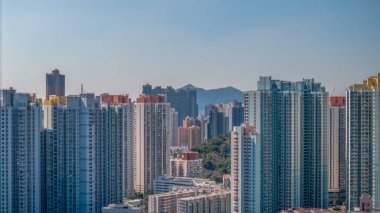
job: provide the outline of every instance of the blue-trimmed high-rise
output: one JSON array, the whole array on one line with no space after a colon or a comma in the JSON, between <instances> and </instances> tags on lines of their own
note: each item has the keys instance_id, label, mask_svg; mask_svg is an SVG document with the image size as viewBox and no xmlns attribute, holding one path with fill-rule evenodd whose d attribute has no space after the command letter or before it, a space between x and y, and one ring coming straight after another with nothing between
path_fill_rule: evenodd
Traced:
<instances>
[{"instance_id":1,"label":"blue-trimmed high-rise","mask_svg":"<svg viewBox=\"0 0 380 213\"><path fill-rule=\"evenodd\" d=\"M255 127L259 138L261 150L259 156L255 156L261 166L260 175L260 187L260 196L256 195L255 203L260 206L260 212L277 212L282 209L299 207L308 208L327 208L328 200L328 158L327 154L328 128L328 94L323 86L312 79L307 79L297 82L274 80L269 77L260 77L257 91L250 91L245 93L244 108L244 122Z\"/></svg>"}]
</instances>

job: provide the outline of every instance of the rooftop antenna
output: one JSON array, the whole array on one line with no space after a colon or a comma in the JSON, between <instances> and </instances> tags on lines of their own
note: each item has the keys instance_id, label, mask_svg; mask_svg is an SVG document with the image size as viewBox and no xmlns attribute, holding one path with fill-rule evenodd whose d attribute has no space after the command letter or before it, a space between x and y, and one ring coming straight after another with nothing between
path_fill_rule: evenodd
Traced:
<instances>
[{"instance_id":1,"label":"rooftop antenna","mask_svg":"<svg viewBox=\"0 0 380 213\"><path fill-rule=\"evenodd\" d=\"M335 91L336 87L335 85L331 96L334 96Z\"/></svg>"},{"instance_id":2,"label":"rooftop antenna","mask_svg":"<svg viewBox=\"0 0 380 213\"><path fill-rule=\"evenodd\" d=\"M84 92L83 85L83 84L81 84L81 95L83 95L83 90Z\"/></svg>"}]
</instances>

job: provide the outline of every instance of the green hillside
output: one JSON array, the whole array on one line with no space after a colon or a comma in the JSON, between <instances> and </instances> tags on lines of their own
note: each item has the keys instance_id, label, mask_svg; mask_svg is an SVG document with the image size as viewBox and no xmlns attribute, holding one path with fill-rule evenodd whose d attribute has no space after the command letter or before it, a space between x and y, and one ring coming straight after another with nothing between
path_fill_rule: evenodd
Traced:
<instances>
[{"instance_id":1,"label":"green hillside","mask_svg":"<svg viewBox=\"0 0 380 213\"><path fill-rule=\"evenodd\" d=\"M200 156L203 160L204 174L204 178L208 178L217 182L222 182L222 174L229 174L231 166L230 163L230 139L229 135L222 135L224 136L219 136L208 140L200 146L192 149L192 151L196 151L200 153Z\"/></svg>"}]
</instances>

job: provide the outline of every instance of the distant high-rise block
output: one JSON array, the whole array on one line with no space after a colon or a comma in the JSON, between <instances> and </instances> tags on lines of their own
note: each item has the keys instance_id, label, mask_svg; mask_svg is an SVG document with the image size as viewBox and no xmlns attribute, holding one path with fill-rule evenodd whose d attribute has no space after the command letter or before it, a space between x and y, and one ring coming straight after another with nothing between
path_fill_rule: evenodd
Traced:
<instances>
[{"instance_id":1,"label":"distant high-rise block","mask_svg":"<svg viewBox=\"0 0 380 213\"><path fill-rule=\"evenodd\" d=\"M199 115L197 119L199 124L197 125L200 127L201 131L201 143L203 143L207 137L206 135L207 133L207 125L208 119L207 117L203 115Z\"/></svg>"},{"instance_id":2,"label":"distant high-rise block","mask_svg":"<svg viewBox=\"0 0 380 213\"><path fill-rule=\"evenodd\" d=\"M143 89L142 94L148 95L152 95L153 93L152 85L148 84L144 84L146 85L143 85Z\"/></svg>"},{"instance_id":3,"label":"distant high-rise block","mask_svg":"<svg viewBox=\"0 0 380 213\"><path fill-rule=\"evenodd\" d=\"M172 129L171 125L172 121L170 116L171 112L170 103L164 102L164 97L156 95L141 95L137 100L135 104L134 123L134 173L134 192L146 193L151 192L153 188L153 181L159 176L169 174L170 154L169 148L171 143Z\"/></svg>"},{"instance_id":4,"label":"distant high-rise block","mask_svg":"<svg viewBox=\"0 0 380 213\"><path fill-rule=\"evenodd\" d=\"M241 103L234 100L226 104L220 103L222 104L208 105L205 108L205 115L207 119L206 132L206 139L208 139L224 134L228 133L232 130L234 126L240 126L244 121L243 114L244 116L244 109Z\"/></svg>"},{"instance_id":5,"label":"distant high-rise block","mask_svg":"<svg viewBox=\"0 0 380 213\"><path fill-rule=\"evenodd\" d=\"M339 97L335 96L333 97L329 97L329 108L330 122L329 126L330 130L329 147L328 152L329 150L329 206L333 206L342 205L345 200L345 188L346 183L345 168L346 163L345 154L345 132L346 119L345 115L346 111L345 104L345 97Z\"/></svg>"},{"instance_id":6,"label":"distant high-rise block","mask_svg":"<svg viewBox=\"0 0 380 213\"><path fill-rule=\"evenodd\" d=\"M172 136L171 137L171 141L170 145L173 146L177 146L178 144L178 113L173 107L171 110L170 116L171 114L171 124L172 128L171 132Z\"/></svg>"},{"instance_id":7,"label":"distant high-rise block","mask_svg":"<svg viewBox=\"0 0 380 213\"><path fill-rule=\"evenodd\" d=\"M194 147L199 147L201 144L201 131L200 127L194 125L188 128L188 143L189 149L196 148Z\"/></svg>"},{"instance_id":8,"label":"distant high-rise block","mask_svg":"<svg viewBox=\"0 0 380 213\"><path fill-rule=\"evenodd\" d=\"M202 133L201 124L199 120L195 118L192 118L187 116L183 121L183 125L182 126L178 128L178 140L177 145L180 146L188 146L189 148L190 149L201 145L202 139Z\"/></svg>"},{"instance_id":9,"label":"distant high-rise block","mask_svg":"<svg viewBox=\"0 0 380 213\"><path fill-rule=\"evenodd\" d=\"M153 89L151 85L147 84L143 86L143 94L148 95L165 95L166 101L170 103L171 107L175 109L178 113L178 125L181 125L181 123L186 116L194 117L198 116L198 111L197 98L196 89L192 88L187 88L177 89L177 90L170 86L165 88L157 86Z\"/></svg>"},{"instance_id":10,"label":"distant high-rise block","mask_svg":"<svg viewBox=\"0 0 380 213\"><path fill-rule=\"evenodd\" d=\"M354 84L349 87L346 92L346 118L347 164L347 205L349 210L352 210L356 207L360 207L360 198L363 196L367 197L370 196L373 200L373 209L380 210L380 136L380 72L376 75L370 77L359 84Z\"/></svg>"},{"instance_id":11,"label":"distant high-rise block","mask_svg":"<svg viewBox=\"0 0 380 213\"><path fill-rule=\"evenodd\" d=\"M55 69L51 72L53 73L47 73L46 76L46 100L48 100L50 95L61 96L65 96L65 76L60 74L59 70L57 69Z\"/></svg>"},{"instance_id":12,"label":"distant high-rise block","mask_svg":"<svg viewBox=\"0 0 380 213\"><path fill-rule=\"evenodd\" d=\"M182 127L178 127L178 132L177 130L178 135L178 139L177 146L188 146L189 144L189 132L187 128Z\"/></svg>"},{"instance_id":13,"label":"distant high-rise block","mask_svg":"<svg viewBox=\"0 0 380 213\"><path fill-rule=\"evenodd\" d=\"M250 91L245 93L244 114L245 123L255 127L257 132L260 136L261 156L261 162L260 187L262 192L267 192L261 196L260 212L277 212L282 209L288 209L293 207L316 208L327 208L328 199L328 94L323 86L312 79L307 79L297 82L274 80L269 77L260 77L257 91Z\"/></svg>"},{"instance_id":14,"label":"distant high-rise block","mask_svg":"<svg viewBox=\"0 0 380 213\"><path fill-rule=\"evenodd\" d=\"M226 113L226 116L228 120L228 131L232 131L234 126L240 126L244 121L243 117L244 113L244 109L241 103L235 100L230 102L229 103L224 105Z\"/></svg>"},{"instance_id":15,"label":"distant high-rise block","mask_svg":"<svg viewBox=\"0 0 380 213\"><path fill-rule=\"evenodd\" d=\"M1 152L0 157L0 213L15 212L41 212L41 190L40 185L41 175L40 171L41 167L40 162L40 133L42 129L42 110L40 102L33 96L23 93L17 93L11 88L8 90L0 90L0 148Z\"/></svg>"},{"instance_id":16,"label":"distant high-rise block","mask_svg":"<svg viewBox=\"0 0 380 213\"><path fill-rule=\"evenodd\" d=\"M205 107L205 114L207 117L206 130L205 136L207 137L204 139L209 139L224 134L228 132L228 118L227 118L225 113L225 109L222 104L218 104L216 105L209 105Z\"/></svg>"}]
</instances>

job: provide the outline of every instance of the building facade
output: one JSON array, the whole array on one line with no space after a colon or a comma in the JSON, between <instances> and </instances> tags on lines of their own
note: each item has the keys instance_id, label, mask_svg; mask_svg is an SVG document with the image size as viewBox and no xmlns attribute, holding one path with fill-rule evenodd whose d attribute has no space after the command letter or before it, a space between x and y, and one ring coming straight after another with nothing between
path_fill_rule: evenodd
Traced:
<instances>
[{"instance_id":1,"label":"building facade","mask_svg":"<svg viewBox=\"0 0 380 213\"><path fill-rule=\"evenodd\" d=\"M329 117L330 115L329 124L330 133L329 140L329 202L329 206L334 207L332 206L342 205L345 201L345 189L346 184L345 167L346 163L345 154L345 129L346 121L345 115L346 111L345 106L345 97L339 97L335 96L333 97L329 97Z\"/></svg>"},{"instance_id":2,"label":"building facade","mask_svg":"<svg viewBox=\"0 0 380 213\"><path fill-rule=\"evenodd\" d=\"M179 190L177 191L175 190L165 193L153 195L149 195L148 200L148 212L171 212L176 213L177 211L177 203L178 199L180 199L186 197L194 196L198 193L193 190L188 190L184 189L186 190Z\"/></svg>"},{"instance_id":3,"label":"building facade","mask_svg":"<svg viewBox=\"0 0 380 213\"><path fill-rule=\"evenodd\" d=\"M43 182L45 195L43 206L45 206L45 212L66 212L66 207L67 203L64 196L66 194L65 187L66 180L65 179L65 156L66 126L65 121L66 103L67 97L51 96L50 95L49 100L44 101L44 129L43 137L41 137L41 147L44 147L42 154L44 162L43 163L44 167L42 169L46 177ZM78 151L72 152L71 160L76 167L78 164ZM79 177L79 168L76 168L74 173L73 171L67 181L72 181L71 177ZM73 212L78 212L78 204L67 204L71 206L74 205L75 211ZM80 184L75 179L75 182L69 185L77 187ZM76 194L73 199L79 199L79 193ZM79 187L74 190L79 192Z\"/></svg>"},{"instance_id":4,"label":"building facade","mask_svg":"<svg viewBox=\"0 0 380 213\"><path fill-rule=\"evenodd\" d=\"M100 132L101 142L99 148L100 163L98 167L101 172L99 177L100 181L99 189L102 202L102 206L114 203L122 203L123 198L133 197L133 126L134 106L127 95L114 95L104 94L100 96L100 114Z\"/></svg>"},{"instance_id":5,"label":"building facade","mask_svg":"<svg viewBox=\"0 0 380 213\"><path fill-rule=\"evenodd\" d=\"M379 90L380 86L379 80L380 74L370 77L361 83L351 85L346 92L346 118L347 164L347 205L349 210L360 207L360 197L370 197L373 201L373 208L376 210L380 209L380 177L380 138L379 140L380 127L379 123L380 119L380 94Z\"/></svg>"},{"instance_id":6,"label":"building facade","mask_svg":"<svg viewBox=\"0 0 380 213\"><path fill-rule=\"evenodd\" d=\"M194 117L198 116L197 93L195 88L186 88L174 89L173 87L169 86L165 88L157 86L153 89L151 84L143 85L143 94L148 95L163 95L166 97L166 101L170 103L171 107L175 109L178 113L178 125L181 125L181 123L187 116Z\"/></svg>"},{"instance_id":7,"label":"building facade","mask_svg":"<svg viewBox=\"0 0 380 213\"><path fill-rule=\"evenodd\" d=\"M4 90L0 90L0 145L1 150L0 159L0 180L1 185L0 190L0 213L17 212L41 212L40 157L40 132L42 129L42 116L41 101L37 100L35 96L24 93L17 93L13 88Z\"/></svg>"},{"instance_id":8,"label":"building facade","mask_svg":"<svg viewBox=\"0 0 380 213\"><path fill-rule=\"evenodd\" d=\"M220 190L209 194L204 194L188 197L178 199L177 204L177 213L196 213L200 212L217 213L231 213L231 191Z\"/></svg>"},{"instance_id":9,"label":"building facade","mask_svg":"<svg viewBox=\"0 0 380 213\"><path fill-rule=\"evenodd\" d=\"M234 126L240 126L244 121L244 117L243 119L244 113L244 109L241 102L239 102L235 100L234 100L225 105L226 111L226 116L228 120L228 131L232 131Z\"/></svg>"},{"instance_id":10,"label":"building facade","mask_svg":"<svg viewBox=\"0 0 380 213\"><path fill-rule=\"evenodd\" d=\"M42 142L45 149L44 155L46 180L45 186L46 194L45 204L47 212L89 212L100 211L101 207L101 202L98 195L99 171L97 167L99 160L98 150L100 141L99 126L99 109L94 94L82 94L78 96L51 96L44 103L44 117L45 137L42 137Z\"/></svg>"},{"instance_id":11,"label":"building facade","mask_svg":"<svg viewBox=\"0 0 380 213\"><path fill-rule=\"evenodd\" d=\"M187 146L190 148L189 149L200 146L201 144L201 137L202 130L201 132L201 127L194 125L187 127L183 126L178 128L178 146Z\"/></svg>"},{"instance_id":12,"label":"building facade","mask_svg":"<svg viewBox=\"0 0 380 213\"><path fill-rule=\"evenodd\" d=\"M244 124L241 126L236 126L231 133L231 206L231 212L237 213L242 212L260 212L261 208L260 207L261 201L260 194L260 176L261 172L260 158L261 154L260 144L254 128Z\"/></svg>"},{"instance_id":13,"label":"building facade","mask_svg":"<svg viewBox=\"0 0 380 213\"><path fill-rule=\"evenodd\" d=\"M297 82L274 80L269 77L260 77L257 91L250 91L245 93L244 114L245 123L256 128L256 132L260 135L261 161L262 170L260 187L262 192L273 192L263 194L260 206L260 212L276 212L280 210L296 207L312 208L326 208L328 203L328 105L328 94L323 86L312 79L307 79Z\"/></svg>"},{"instance_id":14,"label":"building facade","mask_svg":"<svg viewBox=\"0 0 380 213\"><path fill-rule=\"evenodd\" d=\"M207 120L205 132L205 139L210 139L226 133L228 132L228 120L225 113L225 109L224 109L222 104L218 104L220 105L209 105L205 107L205 115L207 116Z\"/></svg>"},{"instance_id":15,"label":"building facade","mask_svg":"<svg viewBox=\"0 0 380 213\"><path fill-rule=\"evenodd\" d=\"M188 177L199 178L203 177L203 166L202 162L203 162L201 158L199 158L199 153L195 152L183 152L179 158L174 158L170 159L170 168L171 174L169 175L176 177Z\"/></svg>"},{"instance_id":16,"label":"building facade","mask_svg":"<svg viewBox=\"0 0 380 213\"><path fill-rule=\"evenodd\" d=\"M171 146L177 146L178 144L178 126L178 113L173 107L171 110L171 124L172 128L171 133L172 133L171 142Z\"/></svg>"},{"instance_id":17,"label":"building facade","mask_svg":"<svg viewBox=\"0 0 380 213\"><path fill-rule=\"evenodd\" d=\"M171 110L170 103L165 102L163 96L153 95L141 95L137 100L135 104L134 125L134 161L134 192L147 193L152 192L153 188L153 182L157 177L170 173L170 153L169 148L172 134L171 131L172 130L170 116Z\"/></svg>"},{"instance_id":18,"label":"building facade","mask_svg":"<svg viewBox=\"0 0 380 213\"><path fill-rule=\"evenodd\" d=\"M179 177L165 176L161 176L157 178L156 178L154 182L154 188L153 193L156 194L164 193L172 191L173 189L184 188L190 189L199 190L210 192L220 189L221 189L221 185L217 185L215 181L211 181L208 179L199 178Z\"/></svg>"}]
</instances>

